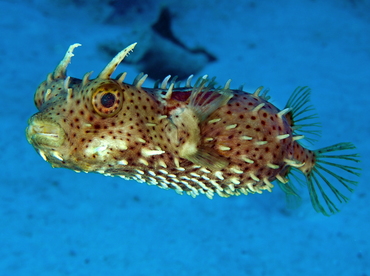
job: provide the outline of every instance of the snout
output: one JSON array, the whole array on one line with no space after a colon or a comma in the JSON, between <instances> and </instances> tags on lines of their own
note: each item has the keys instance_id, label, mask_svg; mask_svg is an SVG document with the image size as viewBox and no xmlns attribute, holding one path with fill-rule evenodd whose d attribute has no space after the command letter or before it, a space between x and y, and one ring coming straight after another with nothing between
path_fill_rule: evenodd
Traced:
<instances>
[{"instance_id":1,"label":"snout","mask_svg":"<svg viewBox=\"0 0 370 276\"><path fill-rule=\"evenodd\" d=\"M26 129L26 136L29 143L33 145L37 149L56 148L62 145L65 140L66 136L64 131L59 124L55 123L50 120L42 118L41 114L37 113L28 120L28 126Z\"/></svg>"}]
</instances>

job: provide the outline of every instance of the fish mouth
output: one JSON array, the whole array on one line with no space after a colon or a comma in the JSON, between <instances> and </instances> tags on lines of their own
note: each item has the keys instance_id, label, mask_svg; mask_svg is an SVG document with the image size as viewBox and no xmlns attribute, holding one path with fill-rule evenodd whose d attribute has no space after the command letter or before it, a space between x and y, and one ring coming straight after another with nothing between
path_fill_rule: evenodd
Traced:
<instances>
[{"instance_id":1,"label":"fish mouth","mask_svg":"<svg viewBox=\"0 0 370 276\"><path fill-rule=\"evenodd\" d=\"M39 118L38 113L29 119L28 124L29 124L26 130L26 135L28 142L36 148L40 149L49 148L56 148L61 146L65 142L66 135L64 131L59 124L45 119Z\"/></svg>"}]
</instances>

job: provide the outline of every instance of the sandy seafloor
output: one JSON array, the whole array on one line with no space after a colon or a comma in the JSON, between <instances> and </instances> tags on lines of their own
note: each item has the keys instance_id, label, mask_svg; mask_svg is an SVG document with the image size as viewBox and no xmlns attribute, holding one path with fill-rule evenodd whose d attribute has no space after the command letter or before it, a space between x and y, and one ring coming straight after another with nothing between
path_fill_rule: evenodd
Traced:
<instances>
[{"instance_id":1,"label":"sandy seafloor","mask_svg":"<svg viewBox=\"0 0 370 276\"><path fill-rule=\"evenodd\" d=\"M307 0L261 1L143 1L138 8L129 4L118 13L108 5L108 1L64 1L2 1L0 5L1 96L0 253L0 275L202 275L340 275L361 276L370 275L370 256L369 157L370 17L370 2L365 0L343 0L311 1ZM33 102L33 94L39 83L54 69L70 44L78 42L84 45L76 50L68 74L77 78L92 70L99 72L109 61L96 46L119 38L127 45L134 40L127 34L141 32L154 21L163 5L169 6L174 14L173 30L189 46L201 45L217 56L218 60L205 66L197 75L208 74L223 83L231 77L236 88L242 83L249 92L262 85L270 88L274 104L282 109L291 92L297 85L309 85L312 89L312 102L318 111L322 125L322 137L313 149L343 141L350 141L356 144L362 156L363 174L350 202L341 207L342 211L330 218L316 213L311 206L306 188L302 190L302 205L296 209L287 208L283 192L276 186L271 193L208 200L205 196L193 198L139 183L93 174L76 173L65 169L52 169L26 141L24 131L29 117L36 112ZM128 71L128 80L132 81L139 72L132 65L121 65L119 71Z\"/></svg>"}]
</instances>

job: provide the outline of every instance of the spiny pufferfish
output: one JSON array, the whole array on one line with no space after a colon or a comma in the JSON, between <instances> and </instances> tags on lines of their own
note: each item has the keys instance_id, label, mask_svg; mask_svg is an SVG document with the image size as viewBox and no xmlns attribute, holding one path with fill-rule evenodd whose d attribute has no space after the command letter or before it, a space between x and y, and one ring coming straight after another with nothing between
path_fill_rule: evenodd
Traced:
<instances>
[{"instance_id":1,"label":"spiny pufferfish","mask_svg":"<svg viewBox=\"0 0 370 276\"><path fill-rule=\"evenodd\" d=\"M274 180L288 196L299 196L291 181L295 179L307 185L312 205L316 211L328 216L339 211L335 204L348 201L342 190L352 191L357 182L341 174L359 176L358 167L345 164L359 161L358 154L350 152L356 147L351 143L341 143L316 150L310 150L301 144L303 140L312 141L309 135L318 133L318 124L310 120L317 118L309 104L310 91L309 87L298 87L293 93L284 109L280 110L268 101L267 91L261 87L251 94L239 89L230 89L230 80L222 87L217 87L214 80L205 75L192 84L192 75L183 86L169 76L151 88L141 87L148 75L138 74L132 85L124 82L126 73L110 78L117 66L135 48L135 42L117 54L95 79L90 79L91 72L85 74L82 79L67 76L66 69L78 44L72 44L57 67L37 89L34 100L39 111L29 119L26 134L28 140L42 157L54 167L64 167L80 172L93 172L130 179L193 196L204 194L211 199L216 194L222 197L245 194L261 193L266 190L271 192ZM338 151L350 151L343 154Z\"/></svg>"}]
</instances>

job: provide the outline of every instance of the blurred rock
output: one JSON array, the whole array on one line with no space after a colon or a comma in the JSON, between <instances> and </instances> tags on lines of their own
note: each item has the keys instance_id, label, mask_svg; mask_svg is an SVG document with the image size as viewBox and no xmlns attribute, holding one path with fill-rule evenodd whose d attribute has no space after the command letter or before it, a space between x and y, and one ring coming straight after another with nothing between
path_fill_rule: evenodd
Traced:
<instances>
[{"instance_id":1,"label":"blurred rock","mask_svg":"<svg viewBox=\"0 0 370 276\"><path fill-rule=\"evenodd\" d=\"M163 8L157 21L137 36L136 40L138 44L135 49L133 54L128 56L124 61L127 63L134 64L138 70L147 74L151 78L155 80L165 78L167 75L178 76L178 80L186 79L189 75L198 73L205 66L210 62L216 61L216 57L202 48L197 48L191 49L179 40L173 33L171 27L171 15L168 9ZM100 44L99 49L108 54L110 58L129 44L133 42L132 38L129 42L126 38L125 43L121 41L113 43L109 42Z\"/></svg>"}]
</instances>

